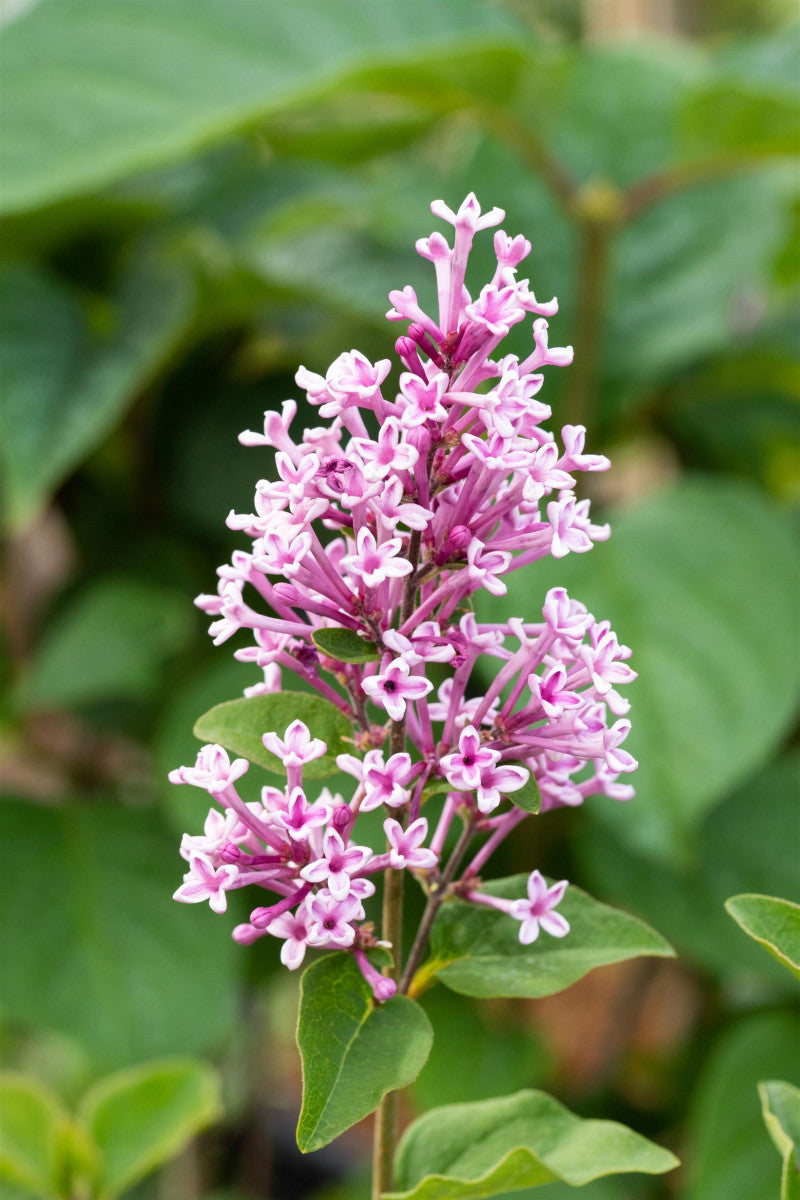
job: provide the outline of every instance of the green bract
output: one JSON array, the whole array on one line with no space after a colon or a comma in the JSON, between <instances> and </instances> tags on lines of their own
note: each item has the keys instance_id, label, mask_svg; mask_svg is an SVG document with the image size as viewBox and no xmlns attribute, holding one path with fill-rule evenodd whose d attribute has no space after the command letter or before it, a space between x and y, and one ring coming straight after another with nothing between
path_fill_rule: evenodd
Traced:
<instances>
[{"instance_id":1,"label":"green bract","mask_svg":"<svg viewBox=\"0 0 800 1200\"><path fill-rule=\"evenodd\" d=\"M359 664L380 659L380 654L376 646L358 635L354 630L339 627L320 629L313 634L314 644L327 655L341 662Z\"/></svg>"}]
</instances>

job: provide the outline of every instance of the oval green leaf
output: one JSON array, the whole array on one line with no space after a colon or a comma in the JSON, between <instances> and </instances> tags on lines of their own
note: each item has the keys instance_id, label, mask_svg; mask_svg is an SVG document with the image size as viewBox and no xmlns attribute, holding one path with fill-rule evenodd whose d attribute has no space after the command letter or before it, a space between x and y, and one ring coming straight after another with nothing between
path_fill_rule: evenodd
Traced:
<instances>
[{"instance_id":1,"label":"oval green leaf","mask_svg":"<svg viewBox=\"0 0 800 1200\"><path fill-rule=\"evenodd\" d=\"M326 655L340 662L358 664L374 661L380 658L380 653L375 644L366 640L353 630L341 627L318 629L313 635L314 644Z\"/></svg>"},{"instance_id":2,"label":"oval green leaf","mask_svg":"<svg viewBox=\"0 0 800 1200\"><path fill-rule=\"evenodd\" d=\"M111 1200L179 1152L192 1136L216 1120L221 1112L218 1077L215 1071L204 1063L192 1060L167 1060L141 1065L119 1072L100 1081L83 1097L78 1114L90 1131L101 1153L99 1179L99 1200Z\"/></svg>"},{"instance_id":3,"label":"oval green leaf","mask_svg":"<svg viewBox=\"0 0 800 1200\"><path fill-rule=\"evenodd\" d=\"M375 1006L372 992L351 955L334 952L311 965L303 974L297 1036L303 1069L303 1100L297 1131L297 1144L303 1153L321 1148L373 1111L387 1092L403 1087L417 1077L430 1052L434 1032L421 1006L404 995Z\"/></svg>"},{"instance_id":4,"label":"oval green leaf","mask_svg":"<svg viewBox=\"0 0 800 1200\"><path fill-rule=\"evenodd\" d=\"M558 910L570 923L570 932L564 939L554 939L542 933L537 941L525 947L518 942L519 922L496 910L456 900L444 904L431 931L431 958L421 969L422 978L437 977L452 990L475 997L542 997L561 991L597 967L644 955L668 957L675 953L666 941L647 925L631 915L598 902L577 887L570 885ZM486 892L506 898L525 897L527 876L519 875L485 885Z\"/></svg>"},{"instance_id":5,"label":"oval green leaf","mask_svg":"<svg viewBox=\"0 0 800 1200\"><path fill-rule=\"evenodd\" d=\"M734 896L726 901L725 908L730 915L747 934L767 949L769 953L800 979L800 905L790 901L770 896L749 893Z\"/></svg>"},{"instance_id":6,"label":"oval green leaf","mask_svg":"<svg viewBox=\"0 0 800 1200\"><path fill-rule=\"evenodd\" d=\"M413 1123L402 1137L396 1156L396 1191L385 1200L480 1200L503 1193L559 1181L578 1187L606 1175L630 1172L657 1174L671 1170L679 1164L674 1155L614 1121L581 1119L544 1092L527 1090L498 1099L450 1105L430 1111Z\"/></svg>"},{"instance_id":7,"label":"oval green leaf","mask_svg":"<svg viewBox=\"0 0 800 1200\"><path fill-rule=\"evenodd\" d=\"M276 732L281 738L292 721L300 719L307 725L313 737L321 738L327 744L327 753L304 767L305 778L321 778L337 773L336 755L352 752L352 724L342 711L323 697L307 693L287 691L228 701L216 706L199 718L194 727L195 736L205 742L216 743L277 775L285 777L285 769L280 760L265 749L262 739L263 733Z\"/></svg>"}]
</instances>

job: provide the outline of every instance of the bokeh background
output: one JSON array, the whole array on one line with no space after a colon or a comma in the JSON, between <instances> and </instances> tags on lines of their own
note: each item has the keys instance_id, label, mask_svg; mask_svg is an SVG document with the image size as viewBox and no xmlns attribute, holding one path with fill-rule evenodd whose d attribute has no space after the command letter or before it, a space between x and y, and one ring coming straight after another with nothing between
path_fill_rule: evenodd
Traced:
<instances>
[{"instance_id":1,"label":"bokeh background","mask_svg":"<svg viewBox=\"0 0 800 1200\"><path fill-rule=\"evenodd\" d=\"M297 364L321 371L345 347L385 357L398 331L383 320L388 289L412 283L429 298L433 283L412 242L431 230L430 199L457 204L469 190L507 210L506 228L532 240L531 279L539 297L560 297L550 340L576 346L575 366L548 375L544 393L558 424L581 420L615 469L592 483L592 501L613 523L613 540L588 554L528 570L493 611L534 614L547 587L562 582L635 649L631 749L642 760L633 804L599 800L527 824L495 873L541 868L645 917L676 945L676 961L646 960L596 972L568 992L544 1001L473 1003L437 987L422 998L437 1031L433 1056L407 1097L406 1117L431 1105L544 1086L583 1115L615 1116L678 1151L685 1167L664 1180L618 1179L585 1188L586 1200L776 1200L781 1165L760 1118L756 1080L798 1075L798 1014L791 979L724 914L723 900L745 890L798 898L796 539L800 478L797 117L798 29L784 0L115 0L13 0L3 8L0 452L4 522L0 736L3 833L0 1032L5 1064L56 1090L69 1108L106 1073L172 1055L193 1056L222 1073L222 1117L131 1195L162 1200L355 1200L364 1190L369 1127L304 1160L292 1146L300 1083L293 1033L297 979L279 968L274 947L235 948L227 933L237 919L171 903L180 876L179 834L202 825L203 795L167 785L166 771L194 757L193 719L256 680L225 646L214 651L191 601L237 544L223 523L230 507L244 512L269 460L235 440L296 389ZM473 282L481 286L492 254L489 237L475 255Z\"/></svg>"}]
</instances>

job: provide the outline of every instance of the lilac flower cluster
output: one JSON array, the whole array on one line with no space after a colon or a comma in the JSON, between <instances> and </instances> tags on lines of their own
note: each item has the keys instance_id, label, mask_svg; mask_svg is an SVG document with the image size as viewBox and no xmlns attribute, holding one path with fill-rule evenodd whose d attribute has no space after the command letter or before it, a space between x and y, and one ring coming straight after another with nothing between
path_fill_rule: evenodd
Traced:
<instances>
[{"instance_id":1,"label":"lilac flower cluster","mask_svg":"<svg viewBox=\"0 0 800 1200\"><path fill-rule=\"evenodd\" d=\"M227 891L252 883L282 897L233 932L242 943L268 933L283 939L282 961L294 969L309 945L349 948L381 999L395 986L372 969L363 952L375 942L362 905L375 890L369 876L387 867L416 872L425 886L437 880L447 833L458 816L473 835L489 834L453 889L467 901L494 905L521 921L521 941L531 942L541 928L562 937L569 927L555 909L567 884L548 888L537 871L530 878L528 900L502 901L481 892L479 871L499 843L528 814L505 799L535 780L545 810L579 803L592 794L628 800L634 789L618 780L637 766L622 745L629 730L628 705L617 689L635 677L612 630L559 587L547 593L539 620L481 623L470 609L469 597L478 590L504 596L507 574L549 555L586 552L610 529L591 523L588 501L575 498L575 473L608 469L607 458L585 452L585 428L565 425L558 440L544 426L552 410L538 399L544 365L567 366L572 350L549 348L547 317L558 311L555 300L541 304L516 270L531 248L526 238L495 232L496 272L474 301L464 283L474 235L504 219L499 208L483 215L473 194L454 212L437 200L432 212L455 227L452 248L439 232L417 243L418 252L435 265L439 320L424 313L412 288L390 293L389 320L410 322L395 344L401 368L397 387L387 388L392 361L370 362L355 349L339 356L323 377L301 367L296 380L328 424L290 435L297 404L266 413L263 433L245 432L242 443L275 449L275 477L258 482L253 513L229 515L228 525L249 535L253 545L219 570L218 594L198 597L216 645L245 629L253 641L234 655L263 669L263 680L246 695L279 691L285 672L294 673L349 716L356 753L338 756L338 766L356 780L351 800L326 792L309 802L302 780L303 766L327 751L300 721L263 741L286 765L286 789L263 788L261 804L244 804L234 785L248 765L216 746L204 746L195 768L182 768L170 778L208 789L216 803L202 837L185 836L181 851L191 867L175 897L224 911ZM331 627L352 631L375 656L365 663L340 662L318 647L314 636ZM386 853L376 854L352 839L358 813L385 808ZM511 328L533 313L534 350L526 359L494 353ZM430 842L422 808L434 791L447 795ZM437 691L426 673L433 664L450 672ZM486 658L498 660L493 682L485 689Z\"/></svg>"}]
</instances>

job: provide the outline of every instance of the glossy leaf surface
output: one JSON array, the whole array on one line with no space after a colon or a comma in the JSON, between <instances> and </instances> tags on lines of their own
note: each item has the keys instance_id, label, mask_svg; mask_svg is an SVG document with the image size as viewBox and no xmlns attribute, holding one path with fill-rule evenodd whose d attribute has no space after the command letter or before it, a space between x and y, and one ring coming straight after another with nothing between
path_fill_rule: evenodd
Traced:
<instances>
[{"instance_id":1,"label":"glossy leaf surface","mask_svg":"<svg viewBox=\"0 0 800 1200\"><path fill-rule=\"evenodd\" d=\"M376 1006L372 993L351 955L333 952L310 966L303 975L297 1037L303 1065L303 1102L297 1130L298 1147L305 1153L321 1148L375 1109L386 1092L405 1086L415 1078L426 1061L434 1037L429 1021L421 1007L407 996L397 996Z\"/></svg>"}]
</instances>

